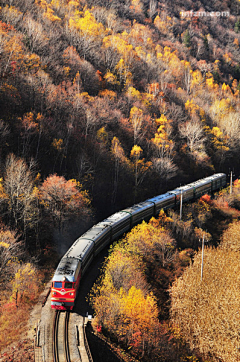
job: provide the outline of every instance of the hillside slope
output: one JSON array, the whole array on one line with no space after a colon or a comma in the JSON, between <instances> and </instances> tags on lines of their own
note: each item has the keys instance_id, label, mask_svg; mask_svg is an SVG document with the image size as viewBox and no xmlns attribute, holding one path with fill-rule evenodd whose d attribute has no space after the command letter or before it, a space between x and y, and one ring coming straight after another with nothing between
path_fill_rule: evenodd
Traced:
<instances>
[{"instance_id":1,"label":"hillside slope","mask_svg":"<svg viewBox=\"0 0 240 362\"><path fill-rule=\"evenodd\" d=\"M80 180L92 195L94 205L102 216L125 205L163 191L182 182L189 181L216 171L224 171L233 166L238 170L239 132L239 54L240 26L237 1L215 1L210 4L205 1L188 2L176 1L68 1L3 1L0 17L1 40L0 95L1 142L0 146L2 170L6 155L11 152L28 160L34 158L43 177L55 173Z\"/></svg>"}]
</instances>

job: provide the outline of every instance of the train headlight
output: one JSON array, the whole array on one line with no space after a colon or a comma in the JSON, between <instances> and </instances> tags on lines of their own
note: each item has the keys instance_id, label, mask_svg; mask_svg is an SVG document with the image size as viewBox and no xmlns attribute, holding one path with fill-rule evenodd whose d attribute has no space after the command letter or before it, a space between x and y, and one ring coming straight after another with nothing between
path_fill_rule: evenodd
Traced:
<instances>
[{"instance_id":1,"label":"train headlight","mask_svg":"<svg viewBox=\"0 0 240 362\"><path fill-rule=\"evenodd\" d=\"M70 292L69 295L73 295L75 294Z\"/></svg>"},{"instance_id":2,"label":"train headlight","mask_svg":"<svg viewBox=\"0 0 240 362\"><path fill-rule=\"evenodd\" d=\"M58 293L54 292L53 291L53 295L56 295Z\"/></svg>"}]
</instances>

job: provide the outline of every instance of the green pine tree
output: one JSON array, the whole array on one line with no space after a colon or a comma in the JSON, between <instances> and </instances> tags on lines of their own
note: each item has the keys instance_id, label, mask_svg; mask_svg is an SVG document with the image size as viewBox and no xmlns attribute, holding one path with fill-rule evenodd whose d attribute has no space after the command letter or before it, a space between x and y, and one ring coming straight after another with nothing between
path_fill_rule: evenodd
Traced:
<instances>
[{"instance_id":1,"label":"green pine tree","mask_svg":"<svg viewBox=\"0 0 240 362\"><path fill-rule=\"evenodd\" d=\"M189 48L190 46L191 48L191 37L188 29L187 29L184 34L183 38L183 42L185 45L185 46Z\"/></svg>"}]
</instances>

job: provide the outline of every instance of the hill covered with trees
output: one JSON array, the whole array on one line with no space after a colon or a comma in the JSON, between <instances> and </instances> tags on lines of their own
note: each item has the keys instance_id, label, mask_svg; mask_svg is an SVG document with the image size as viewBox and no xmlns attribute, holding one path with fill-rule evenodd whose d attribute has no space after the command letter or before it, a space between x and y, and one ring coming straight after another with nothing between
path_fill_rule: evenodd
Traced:
<instances>
[{"instance_id":1,"label":"hill covered with trees","mask_svg":"<svg viewBox=\"0 0 240 362\"><path fill-rule=\"evenodd\" d=\"M12 152L26 160L34 159L43 179L55 173L81 182L90 193L99 218L118 208L155 194L179 184L219 170L223 171L234 165L238 171L239 119L239 36L238 1L208 3L201 1L184 3L180 1L100 1L21 1L4 1L1 10L1 67L0 71L1 133L1 169L8 153Z\"/></svg>"}]
</instances>

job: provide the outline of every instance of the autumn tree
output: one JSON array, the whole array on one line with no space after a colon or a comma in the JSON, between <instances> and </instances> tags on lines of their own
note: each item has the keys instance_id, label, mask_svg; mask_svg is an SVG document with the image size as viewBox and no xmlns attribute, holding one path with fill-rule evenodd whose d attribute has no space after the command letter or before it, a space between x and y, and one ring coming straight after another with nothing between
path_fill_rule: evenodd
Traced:
<instances>
[{"instance_id":1,"label":"autumn tree","mask_svg":"<svg viewBox=\"0 0 240 362\"><path fill-rule=\"evenodd\" d=\"M15 299L16 306L19 306L20 303L25 303L31 301L35 301L38 296L38 289L39 287L37 282L36 284L36 279L38 275L36 267L32 263L21 264L19 261L15 275L11 282L12 290L12 299Z\"/></svg>"},{"instance_id":2,"label":"autumn tree","mask_svg":"<svg viewBox=\"0 0 240 362\"><path fill-rule=\"evenodd\" d=\"M75 180L66 180L63 176L59 176L55 175L51 175L45 179L39 190L39 198L42 205L47 215L49 215L50 219L54 224L55 227L60 231L62 230L66 222L75 217L79 215L87 220L90 215L90 201L87 193L83 191L80 183Z\"/></svg>"},{"instance_id":3,"label":"autumn tree","mask_svg":"<svg viewBox=\"0 0 240 362\"><path fill-rule=\"evenodd\" d=\"M15 270L15 266L14 261L15 260L22 257L24 252L23 243L17 239L19 239L16 231L11 230L7 227L1 223L0 230L0 275L2 283L5 287L5 282L7 282L11 279L13 274Z\"/></svg>"},{"instance_id":4,"label":"autumn tree","mask_svg":"<svg viewBox=\"0 0 240 362\"><path fill-rule=\"evenodd\" d=\"M170 179L176 175L177 167L173 162L174 148L174 141L170 138L172 130L171 123L170 119L169 121L166 116L162 114L160 118L156 119L155 121L158 126L158 129L151 141L152 141L154 156L152 159L152 167L157 174L163 179L167 180Z\"/></svg>"},{"instance_id":5,"label":"autumn tree","mask_svg":"<svg viewBox=\"0 0 240 362\"><path fill-rule=\"evenodd\" d=\"M134 182L135 186L134 197L134 202L135 202L137 195L139 185L142 183L144 178L149 170L149 166L150 167L152 163L150 161L146 161L146 163L144 158L140 159L143 151L141 147L137 145L134 145L131 151L130 157L131 157L133 163L134 175Z\"/></svg>"}]
</instances>

